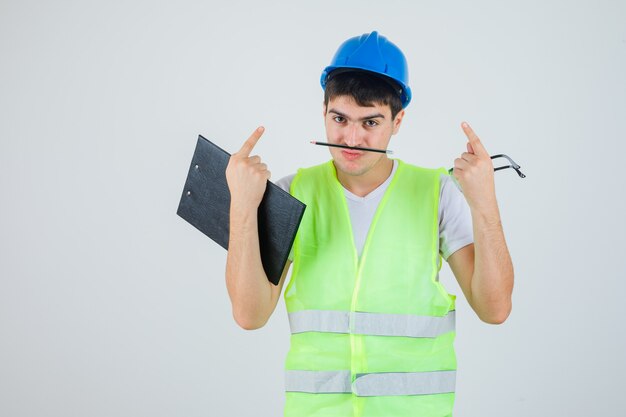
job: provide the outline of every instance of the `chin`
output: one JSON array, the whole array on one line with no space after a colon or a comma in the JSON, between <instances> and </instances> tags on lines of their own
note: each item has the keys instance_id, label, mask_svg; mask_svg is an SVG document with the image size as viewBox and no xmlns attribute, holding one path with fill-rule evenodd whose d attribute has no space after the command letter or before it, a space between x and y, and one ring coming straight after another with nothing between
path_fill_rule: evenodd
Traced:
<instances>
[{"instance_id":1,"label":"chin","mask_svg":"<svg viewBox=\"0 0 626 417\"><path fill-rule=\"evenodd\" d=\"M365 166L360 163L356 163L352 161L339 161L335 159L334 162L336 169L346 175L353 176L359 176L365 174L372 167Z\"/></svg>"}]
</instances>

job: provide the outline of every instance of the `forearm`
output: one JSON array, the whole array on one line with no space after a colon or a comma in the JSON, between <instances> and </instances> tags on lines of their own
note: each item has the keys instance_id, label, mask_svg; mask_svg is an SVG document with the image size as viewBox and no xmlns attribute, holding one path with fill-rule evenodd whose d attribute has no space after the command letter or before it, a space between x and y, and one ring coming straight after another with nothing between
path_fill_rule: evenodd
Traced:
<instances>
[{"instance_id":1,"label":"forearm","mask_svg":"<svg viewBox=\"0 0 626 417\"><path fill-rule=\"evenodd\" d=\"M485 205L480 208L472 209L472 217L474 236L475 259L473 275L471 282L472 306L480 318L486 322L496 324L502 323L508 316L512 307L511 299L514 276L512 261L506 244L497 203L494 198L493 203Z\"/></svg>"},{"instance_id":2,"label":"forearm","mask_svg":"<svg viewBox=\"0 0 626 417\"><path fill-rule=\"evenodd\" d=\"M263 326L267 321L273 310L271 299L271 284L268 280L263 268L260 255L257 218L257 211L240 211L231 207L230 217L231 221L230 226L229 247L226 266L226 285L232 305L234 318L241 327L247 329L255 329Z\"/></svg>"}]
</instances>

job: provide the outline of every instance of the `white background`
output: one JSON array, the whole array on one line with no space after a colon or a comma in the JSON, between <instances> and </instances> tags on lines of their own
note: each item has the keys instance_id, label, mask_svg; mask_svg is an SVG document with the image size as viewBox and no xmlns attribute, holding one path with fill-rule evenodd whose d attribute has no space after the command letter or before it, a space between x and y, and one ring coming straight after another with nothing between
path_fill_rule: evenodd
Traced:
<instances>
[{"instance_id":1,"label":"white background","mask_svg":"<svg viewBox=\"0 0 626 417\"><path fill-rule=\"evenodd\" d=\"M458 368L456 416L557 416L617 415L622 408L625 340L621 305L624 291L624 158L626 154L626 4L622 1L318 1L313 2L109 1L2 1L0 12L0 416L274 416L282 414L284 361L289 333L283 300L265 328L250 332L239 329L233 321L224 281L225 251L175 214L198 134L202 134L233 153L260 123L267 129L256 150L269 165L275 179L330 158L327 150L307 144L312 139L324 140L319 75L343 40L375 29L398 45L408 56L413 97L401 130L389 147L404 161L430 167L449 166L466 149L460 121L469 121L490 153L506 153L518 162L528 177L522 180L511 170L496 173L497 191L505 232L516 270L513 313L505 324L497 327L481 323L465 302L446 264L441 279L450 292L458 294Z\"/></svg>"}]
</instances>

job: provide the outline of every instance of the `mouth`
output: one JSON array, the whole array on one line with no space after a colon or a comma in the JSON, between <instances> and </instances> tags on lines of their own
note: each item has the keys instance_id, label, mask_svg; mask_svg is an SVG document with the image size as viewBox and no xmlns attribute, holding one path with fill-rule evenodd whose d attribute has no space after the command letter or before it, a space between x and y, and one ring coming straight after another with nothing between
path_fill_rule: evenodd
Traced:
<instances>
[{"instance_id":1,"label":"mouth","mask_svg":"<svg viewBox=\"0 0 626 417\"><path fill-rule=\"evenodd\" d=\"M341 151L342 156L347 160L352 161L356 159L362 155L362 152L355 151L349 150L345 150L345 149Z\"/></svg>"}]
</instances>

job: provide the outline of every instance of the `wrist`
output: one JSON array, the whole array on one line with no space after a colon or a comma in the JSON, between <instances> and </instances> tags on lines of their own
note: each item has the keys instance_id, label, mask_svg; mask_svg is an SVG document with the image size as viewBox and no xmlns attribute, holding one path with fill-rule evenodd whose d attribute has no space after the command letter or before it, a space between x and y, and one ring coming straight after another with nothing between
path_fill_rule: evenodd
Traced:
<instances>
[{"instance_id":1,"label":"wrist","mask_svg":"<svg viewBox=\"0 0 626 417\"><path fill-rule=\"evenodd\" d=\"M243 223L248 223L252 222L256 223L257 219L258 206L251 205L247 203L242 203L236 202L231 200L230 210L230 214L231 222L234 220Z\"/></svg>"},{"instance_id":2,"label":"wrist","mask_svg":"<svg viewBox=\"0 0 626 417\"><path fill-rule=\"evenodd\" d=\"M492 226L496 226L501 224L501 220L498 206L495 200L489 203L483 201L483 204L479 205L470 206L471 215L473 220L478 222L483 225Z\"/></svg>"}]
</instances>

